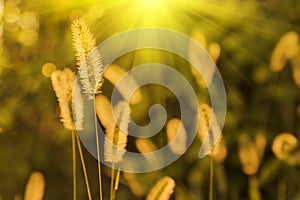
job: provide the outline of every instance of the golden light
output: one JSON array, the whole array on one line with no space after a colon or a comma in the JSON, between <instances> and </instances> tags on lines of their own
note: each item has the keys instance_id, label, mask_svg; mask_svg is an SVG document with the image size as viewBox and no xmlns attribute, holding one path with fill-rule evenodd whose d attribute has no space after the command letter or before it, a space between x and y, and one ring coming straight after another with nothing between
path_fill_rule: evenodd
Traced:
<instances>
[{"instance_id":1,"label":"golden light","mask_svg":"<svg viewBox=\"0 0 300 200\"><path fill-rule=\"evenodd\" d=\"M133 10L139 16L138 19L140 25L152 26L156 26L163 21L168 18L170 10L166 3L167 3L166 0L137 0L135 4Z\"/></svg>"},{"instance_id":2,"label":"golden light","mask_svg":"<svg viewBox=\"0 0 300 200\"><path fill-rule=\"evenodd\" d=\"M157 7L161 4L163 0L140 0L140 3L145 6Z\"/></svg>"}]
</instances>

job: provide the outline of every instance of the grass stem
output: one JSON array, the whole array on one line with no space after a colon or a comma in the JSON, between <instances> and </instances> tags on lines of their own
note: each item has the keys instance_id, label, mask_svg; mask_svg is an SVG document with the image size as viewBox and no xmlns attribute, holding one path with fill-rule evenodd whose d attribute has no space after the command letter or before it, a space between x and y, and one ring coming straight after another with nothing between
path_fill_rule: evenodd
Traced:
<instances>
[{"instance_id":1,"label":"grass stem","mask_svg":"<svg viewBox=\"0 0 300 200\"><path fill-rule=\"evenodd\" d=\"M101 169L101 165L100 161L101 161L100 151L99 138L98 133L98 129L97 116L96 111L95 96L94 97L94 114L95 130L96 141L97 157L97 162L98 172L99 188L99 192L100 200L102 200L103 199L102 194L102 186Z\"/></svg>"},{"instance_id":2,"label":"grass stem","mask_svg":"<svg viewBox=\"0 0 300 200\"><path fill-rule=\"evenodd\" d=\"M284 178L283 178L279 180L278 187L278 200L286 200L286 189L287 187L286 182Z\"/></svg>"},{"instance_id":3,"label":"grass stem","mask_svg":"<svg viewBox=\"0 0 300 200\"><path fill-rule=\"evenodd\" d=\"M75 136L75 131L72 131L72 158L73 174L73 200L76 200L77 196L77 189L76 174L76 150L75 145L76 147Z\"/></svg>"},{"instance_id":4,"label":"grass stem","mask_svg":"<svg viewBox=\"0 0 300 200\"><path fill-rule=\"evenodd\" d=\"M213 198L213 175L214 177L213 170L213 159L214 158L210 157L210 173L209 188L209 200L212 200Z\"/></svg>"},{"instance_id":5,"label":"grass stem","mask_svg":"<svg viewBox=\"0 0 300 200\"><path fill-rule=\"evenodd\" d=\"M79 138L77 133L75 133L78 147L79 151L79 153L80 157L83 170L84 174L85 181L88 195L88 199L91 200L92 200L90 187L89 184L87 173L86 167L83 155L81 146Z\"/></svg>"},{"instance_id":6,"label":"grass stem","mask_svg":"<svg viewBox=\"0 0 300 200\"><path fill-rule=\"evenodd\" d=\"M249 198L251 200L260 200L262 199L261 196L258 183L258 180L255 174L251 175L249 175L248 178L249 184L248 188Z\"/></svg>"},{"instance_id":7,"label":"grass stem","mask_svg":"<svg viewBox=\"0 0 300 200\"><path fill-rule=\"evenodd\" d=\"M114 182L115 172L114 165L116 164L112 163L111 172L111 178L110 193L110 200L114 200L115 199L114 196Z\"/></svg>"}]
</instances>

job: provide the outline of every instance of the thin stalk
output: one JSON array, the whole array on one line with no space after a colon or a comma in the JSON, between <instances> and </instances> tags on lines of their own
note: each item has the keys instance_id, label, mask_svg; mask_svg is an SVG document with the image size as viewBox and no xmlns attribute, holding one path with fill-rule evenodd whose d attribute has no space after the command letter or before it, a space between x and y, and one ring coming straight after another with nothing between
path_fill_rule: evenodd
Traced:
<instances>
[{"instance_id":1,"label":"thin stalk","mask_svg":"<svg viewBox=\"0 0 300 200\"><path fill-rule=\"evenodd\" d=\"M114 186L113 195L113 197L115 200L116 192L118 189L120 177L120 168L119 168L116 175Z\"/></svg>"},{"instance_id":2,"label":"thin stalk","mask_svg":"<svg viewBox=\"0 0 300 200\"><path fill-rule=\"evenodd\" d=\"M279 179L278 188L278 200L286 200L286 189L287 187L286 182L284 178L283 177L280 181Z\"/></svg>"},{"instance_id":3,"label":"thin stalk","mask_svg":"<svg viewBox=\"0 0 300 200\"><path fill-rule=\"evenodd\" d=\"M210 173L209 188L209 200L212 200L213 198L213 159L214 158L210 157Z\"/></svg>"},{"instance_id":4,"label":"thin stalk","mask_svg":"<svg viewBox=\"0 0 300 200\"><path fill-rule=\"evenodd\" d=\"M77 133L76 135L75 133L76 137L77 143L79 151L79 155L80 155L81 162L84 174L85 181L88 195L88 199L91 200L92 200L90 188L88 179L86 167L83 155L81 146L80 141Z\"/></svg>"},{"instance_id":5,"label":"thin stalk","mask_svg":"<svg viewBox=\"0 0 300 200\"><path fill-rule=\"evenodd\" d=\"M114 165L116 164L112 163L111 172L111 178L110 193L110 200L114 200L115 199L114 194L114 180L115 174Z\"/></svg>"},{"instance_id":6,"label":"thin stalk","mask_svg":"<svg viewBox=\"0 0 300 200\"><path fill-rule=\"evenodd\" d=\"M98 172L99 188L99 192L100 200L102 200L103 199L102 194L102 188L101 171L101 167L100 160L101 162L100 149L99 140L98 131L98 127L96 111L95 96L94 97L94 114L95 130L96 141L97 155L97 162Z\"/></svg>"},{"instance_id":7,"label":"thin stalk","mask_svg":"<svg viewBox=\"0 0 300 200\"><path fill-rule=\"evenodd\" d=\"M115 183L114 190L114 192L115 194L117 189L118 191L120 177L120 167L117 172Z\"/></svg>"},{"instance_id":8,"label":"thin stalk","mask_svg":"<svg viewBox=\"0 0 300 200\"><path fill-rule=\"evenodd\" d=\"M255 174L251 175L249 175L248 178L249 184L248 188L249 198L251 200L260 200L262 199L261 196L260 192L257 178Z\"/></svg>"},{"instance_id":9,"label":"thin stalk","mask_svg":"<svg viewBox=\"0 0 300 200\"><path fill-rule=\"evenodd\" d=\"M76 175L76 153L75 144L76 146L75 137L75 133L76 132L72 131L72 158L73 174L73 200L76 200L77 196L77 190L76 192L77 188Z\"/></svg>"}]
</instances>

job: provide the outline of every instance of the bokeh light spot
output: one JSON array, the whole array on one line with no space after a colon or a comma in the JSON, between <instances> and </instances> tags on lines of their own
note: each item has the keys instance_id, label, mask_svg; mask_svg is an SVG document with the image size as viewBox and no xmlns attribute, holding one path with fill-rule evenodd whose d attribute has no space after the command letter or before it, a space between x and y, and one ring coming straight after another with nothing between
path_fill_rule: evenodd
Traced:
<instances>
[{"instance_id":1,"label":"bokeh light spot","mask_svg":"<svg viewBox=\"0 0 300 200\"><path fill-rule=\"evenodd\" d=\"M34 13L30 12L25 12L21 14L20 21L20 27L25 30L31 31L35 31L37 30L39 26L39 22L37 17Z\"/></svg>"},{"instance_id":2,"label":"bokeh light spot","mask_svg":"<svg viewBox=\"0 0 300 200\"><path fill-rule=\"evenodd\" d=\"M42 74L46 77L50 77L52 73L52 72L56 70L56 65L52 63L45 63L42 67Z\"/></svg>"},{"instance_id":3,"label":"bokeh light spot","mask_svg":"<svg viewBox=\"0 0 300 200\"><path fill-rule=\"evenodd\" d=\"M19 43L23 45L28 46L35 44L36 40L37 42L38 36L37 32L33 31L27 31L23 30L19 32L18 37L18 39L17 37Z\"/></svg>"}]
</instances>

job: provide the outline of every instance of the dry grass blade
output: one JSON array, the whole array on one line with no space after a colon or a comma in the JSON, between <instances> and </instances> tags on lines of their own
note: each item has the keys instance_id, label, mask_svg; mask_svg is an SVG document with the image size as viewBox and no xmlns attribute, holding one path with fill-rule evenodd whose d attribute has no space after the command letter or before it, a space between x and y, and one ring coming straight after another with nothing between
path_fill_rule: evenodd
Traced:
<instances>
[{"instance_id":1,"label":"dry grass blade","mask_svg":"<svg viewBox=\"0 0 300 200\"><path fill-rule=\"evenodd\" d=\"M44 176L39 172L35 172L31 174L26 186L25 193L25 200L42 200L44 195L44 191L45 185Z\"/></svg>"},{"instance_id":2,"label":"dry grass blade","mask_svg":"<svg viewBox=\"0 0 300 200\"><path fill-rule=\"evenodd\" d=\"M70 70L69 68L65 68L63 71L59 70L54 71L51 75L51 77L52 85L58 100L60 109L60 119L64 126L66 128L70 130L74 130L74 125L71 114L70 108L70 104L72 97L72 91L74 83L75 77L75 73Z\"/></svg>"},{"instance_id":3,"label":"dry grass blade","mask_svg":"<svg viewBox=\"0 0 300 200\"><path fill-rule=\"evenodd\" d=\"M165 176L157 181L156 183L151 189L146 198L146 200L169 200L170 198L170 197L174 191L175 185L175 181L171 178L167 176Z\"/></svg>"}]
</instances>

